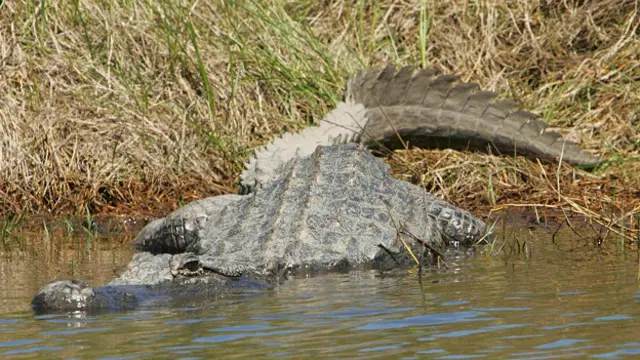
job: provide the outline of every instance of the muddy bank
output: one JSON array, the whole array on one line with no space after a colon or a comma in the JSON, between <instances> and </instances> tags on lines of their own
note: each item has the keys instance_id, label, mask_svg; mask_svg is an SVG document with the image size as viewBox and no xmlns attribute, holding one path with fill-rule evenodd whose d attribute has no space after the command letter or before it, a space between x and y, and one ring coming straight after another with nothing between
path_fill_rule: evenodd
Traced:
<instances>
[{"instance_id":1,"label":"muddy bank","mask_svg":"<svg viewBox=\"0 0 640 360\"><path fill-rule=\"evenodd\" d=\"M283 133L312 125L339 101L346 78L360 68L392 64L437 68L522 103L564 136L608 161L592 173L513 158L512 154L479 155L456 152L415 150L396 153L391 160L396 177L411 181L481 216L507 204L551 206L595 218L601 224L622 222L639 211L640 166L638 162L640 122L636 104L640 103L638 15L634 1L561 3L511 1L477 6L455 0L440 1L421 9L419 4L382 1L371 7L331 0L321 8L311 2L296 5L259 1L241 6L222 1L194 4L181 1L153 6L142 0L116 4L98 1L71 9L56 2L41 8L23 0L4 4L0 21L0 72L0 216L11 218L41 214L72 217L120 216L136 218L166 214L191 200L235 191L242 165L254 148Z\"/></svg>"}]
</instances>

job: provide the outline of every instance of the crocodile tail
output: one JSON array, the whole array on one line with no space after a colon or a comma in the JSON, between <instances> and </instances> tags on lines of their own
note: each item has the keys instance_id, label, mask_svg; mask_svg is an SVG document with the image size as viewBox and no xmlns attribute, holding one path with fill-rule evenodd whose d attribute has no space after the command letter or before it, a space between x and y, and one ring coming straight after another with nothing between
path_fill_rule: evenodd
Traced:
<instances>
[{"instance_id":1,"label":"crocodile tail","mask_svg":"<svg viewBox=\"0 0 640 360\"><path fill-rule=\"evenodd\" d=\"M491 152L507 155L521 155L548 162L562 161L587 168L595 167L600 160L554 132L546 131L546 124L536 119L534 114L520 109L520 105L510 100L496 100L497 93L480 90L478 84L458 82L458 76L450 75L438 76L434 69L417 70L411 66L398 69L391 67L362 71L348 81L344 102L339 103L316 127L309 127L298 133L289 133L256 150L255 154L246 164L241 177L240 193L245 194L274 178L281 165L296 157L308 156L320 145L331 145L360 141L369 147L389 150L413 146L424 148L445 148Z\"/></svg>"},{"instance_id":2,"label":"crocodile tail","mask_svg":"<svg viewBox=\"0 0 640 360\"><path fill-rule=\"evenodd\" d=\"M245 164L245 168L240 177L240 194L246 194L250 192L256 187L267 183L278 175L278 170L291 159L297 157L303 157L312 154L319 145L333 145L359 141L359 137L366 125L366 111L363 105L354 103L350 101L340 103L319 122L319 126L306 128L298 133L287 133L275 139L270 143L256 150L254 156Z\"/></svg>"},{"instance_id":3,"label":"crocodile tail","mask_svg":"<svg viewBox=\"0 0 640 360\"><path fill-rule=\"evenodd\" d=\"M458 82L458 77L451 75L438 76L434 69L417 70L412 67L405 67L398 70L393 66L361 72L349 80L345 96L348 101L365 105L368 120L360 140L372 148L395 149L410 146L425 148L446 148L492 152L507 155L520 155L548 162L562 161L587 168L596 166L600 160L554 132L546 131L546 123L537 120L534 114L521 110L518 103L508 100L495 100L497 93L480 90L477 84Z\"/></svg>"}]
</instances>

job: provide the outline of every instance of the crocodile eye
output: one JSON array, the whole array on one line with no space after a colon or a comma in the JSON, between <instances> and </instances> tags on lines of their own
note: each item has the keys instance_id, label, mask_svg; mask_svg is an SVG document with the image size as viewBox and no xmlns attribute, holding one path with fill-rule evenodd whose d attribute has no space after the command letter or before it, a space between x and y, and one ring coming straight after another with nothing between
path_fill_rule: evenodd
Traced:
<instances>
[{"instance_id":1,"label":"crocodile eye","mask_svg":"<svg viewBox=\"0 0 640 360\"><path fill-rule=\"evenodd\" d=\"M197 260L192 260L182 264L182 268L189 271L193 271L194 272L199 270L200 266L200 262Z\"/></svg>"}]
</instances>

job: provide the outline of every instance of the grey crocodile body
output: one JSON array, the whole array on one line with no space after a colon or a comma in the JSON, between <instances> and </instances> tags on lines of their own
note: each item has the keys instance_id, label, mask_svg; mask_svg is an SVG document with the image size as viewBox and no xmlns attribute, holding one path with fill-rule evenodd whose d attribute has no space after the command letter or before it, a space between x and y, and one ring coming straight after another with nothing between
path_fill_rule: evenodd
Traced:
<instances>
[{"instance_id":1,"label":"grey crocodile body","mask_svg":"<svg viewBox=\"0 0 640 360\"><path fill-rule=\"evenodd\" d=\"M137 237L136 244L142 252L133 259L126 272L102 290L71 282L56 282L41 289L34 299L34 307L43 310L113 308L118 302L131 303L131 298L146 297L167 283L214 288L216 293L237 287L237 278L278 279L288 274L359 268L385 269L416 262L429 263L453 243L468 247L480 241L486 234L486 225L471 214L428 193L423 189L391 177L385 164L367 151L367 147L390 149L408 145L427 147L449 147L481 150L492 149L552 161L560 158L572 164L595 164L598 160L555 134L544 132L544 125L509 101L493 102L495 94L480 91L472 84L457 84L452 76L438 77L428 70L386 68L361 73L349 81L345 99L316 127L306 129L298 134L288 134L256 152L241 176L242 189L249 194L217 196L193 202L164 218L150 222Z\"/></svg>"}]
</instances>

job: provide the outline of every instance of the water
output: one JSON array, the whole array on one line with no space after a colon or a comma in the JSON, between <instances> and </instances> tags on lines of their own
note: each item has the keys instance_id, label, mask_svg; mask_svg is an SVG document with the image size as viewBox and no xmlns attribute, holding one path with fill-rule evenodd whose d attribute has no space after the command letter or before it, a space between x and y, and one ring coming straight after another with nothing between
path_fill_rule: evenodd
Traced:
<instances>
[{"instance_id":1,"label":"water","mask_svg":"<svg viewBox=\"0 0 640 360\"><path fill-rule=\"evenodd\" d=\"M448 260L449 270L427 273L420 280L413 270L384 275L373 272L337 274L288 281L274 289L253 293L241 293L177 308L141 309L132 312L89 316L34 316L29 309L29 301L39 286L53 279L76 277L88 280L93 284L104 283L125 265L132 252L119 244L130 239L93 240L90 251L82 237L50 242L47 247L37 242L37 233L19 249L11 248L3 252L0 261L0 286L2 306L0 310L0 356L4 358L176 358L189 359L217 357L230 358L434 358L438 359L503 358L523 359L587 357L612 359L640 355L638 268L637 254L608 237L602 247L594 246L587 229L580 237L568 230L561 232L554 243L550 232L540 228L533 230L517 227L520 252L512 241L500 255Z\"/></svg>"}]
</instances>

